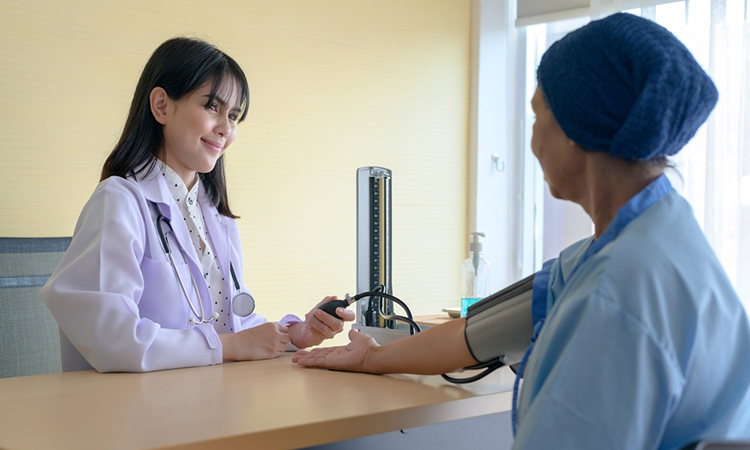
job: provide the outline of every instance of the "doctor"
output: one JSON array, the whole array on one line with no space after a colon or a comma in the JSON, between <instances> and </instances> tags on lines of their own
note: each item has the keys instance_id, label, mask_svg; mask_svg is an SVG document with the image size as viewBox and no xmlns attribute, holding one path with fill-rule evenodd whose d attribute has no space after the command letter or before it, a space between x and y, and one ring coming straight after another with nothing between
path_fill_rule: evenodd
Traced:
<instances>
[{"instance_id":1,"label":"doctor","mask_svg":"<svg viewBox=\"0 0 750 450\"><path fill-rule=\"evenodd\" d=\"M670 165L666 157L680 151L706 119L717 101L717 89L689 52L671 33L650 21L628 14L616 14L574 31L550 47L537 69L538 86L531 105L536 117L530 147L540 163L552 195L581 205L595 224L595 234L565 249L556 260L548 261L534 279L532 306L534 337L517 373L524 378L520 396L514 394L513 428L515 449L679 449L701 439L750 439L750 324L747 314L685 200L673 188L663 172ZM351 343L346 347L300 351L292 360L302 365L378 373L401 372L436 374L476 364L465 339L466 320L458 319L380 348L367 336L350 331Z\"/></svg>"},{"instance_id":2,"label":"doctor","mask_svg":"<svg viewBox=\"0 0 750 450\"><path fill-rule=\"evenodd\" d=\"M248 102L248 84L241 68L233 59L210 44L196 39L176 38L164 42L151 56L138 83L122 136L104 164L101 181L80 215L70 247L42 291L43 299L60 326L64 370L94 368L101 372L124 371L138 372L278 357L283 352L316 345L343 330L343 321L314 308L303 320L288 314L275 324L252 312L254 301L243 283L243 260L237 226L227 198L223 154L236 138L236 125L246 117ZM339 308L338 316L352 321L355 313ZM336 299L328 296L321 303Z\"/></svg>"}]
</instances>

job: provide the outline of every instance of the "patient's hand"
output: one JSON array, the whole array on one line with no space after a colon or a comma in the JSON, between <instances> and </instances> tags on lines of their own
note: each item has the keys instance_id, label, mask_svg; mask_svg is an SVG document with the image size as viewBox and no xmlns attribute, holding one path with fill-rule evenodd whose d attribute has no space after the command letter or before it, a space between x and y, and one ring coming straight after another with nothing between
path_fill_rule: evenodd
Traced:
<instances>
[{"instance_id":1,"label":"patient's hand","mask_svg":"<svg viewBox=\"0 0 750 450\"><path fill-rule=\"evenodd\" d=\"M359 333L352 328L348 335L350 339L350 343L346 346L337 347L317 348L309 351L301 350L297 352L292 358L292 362L303 366L312 367L318 367L339 370L359 372L370 372L375 373L367 365L371 351L379 346L373 338L367 335Z\"/></svg>"}]
</instances>

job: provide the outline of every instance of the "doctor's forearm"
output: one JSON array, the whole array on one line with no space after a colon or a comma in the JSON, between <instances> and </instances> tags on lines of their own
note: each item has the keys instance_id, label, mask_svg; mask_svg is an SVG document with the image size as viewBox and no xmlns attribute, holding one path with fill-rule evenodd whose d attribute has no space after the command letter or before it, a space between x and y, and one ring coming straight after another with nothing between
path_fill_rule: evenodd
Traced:
<instances>
[{"instance_id":1,"label":"doctor's forearm","mask_svg":"<svg viewBox=\"0 0 750 450\"><path fill-rule=\"evenodd\" d=\"M470 352L465 339L464 332L466 323L465 319L456 319L441 325L430 328L413 336L379 347L373 347L368 352L365 363L365 371L375 373L408 373L430 375L441 374L472 365L477 364Z\"/></svg>"}]
</instances>

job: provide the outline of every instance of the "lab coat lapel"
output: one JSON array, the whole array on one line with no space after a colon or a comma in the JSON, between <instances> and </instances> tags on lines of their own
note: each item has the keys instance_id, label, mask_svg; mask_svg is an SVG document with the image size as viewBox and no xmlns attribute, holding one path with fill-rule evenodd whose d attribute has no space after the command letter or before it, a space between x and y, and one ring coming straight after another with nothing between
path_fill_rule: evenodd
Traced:
<instances>
[{"instance_id":1,"label":"lab coat lapel","mask_svg":"<svg viewBox=\"0 0 750 450\"><path fill-rule=\"evenodd\" d=\"M139 182L143 188L147 200L156 202L159 206L162 213L167 219L169 219L180 248L185 254L191 265L197 267L200 273L200 264L197 253L193 247L187 226L180 210L173 198L171 194L164 178L156 168L150 175ZM175 249L175 258L178 258L177 249ZM199 278L203 279L203 275Z\"/></svg>"},{"instance_id":2,"label":"lab coat lapel","mask_svg":"<svg viewBox=\"0 0 750 450\"><path fill-rule=\"evenodd\" d=\"M170 206L172 202L172 197L164 180L158 169L154 168L149 174L142 178L137 179L137 182L141 188L145 198L150 202L154 202L158 205L161 212L168 220L172 221L173 214ZM152 207L149 204L149 209Z\"/></svg>"},{"instance_id":3,"label":"lab coat lapel","mask_svg":"<svg viewBox=\"0 0 750 450\"><path fill-rule=\"evenodd\" d=\"M198 273L200 276L195 278L197 279L204 280L200 263L197 252L194 248L187 226L180 210L175 201L171 201L170 203L171 215L176 219L172 221L172 227L179 243L180 249L184 251L186 256L190 263L191 269L194 273ZM205 294L201 293L201 297Z\"/></svg>"},{"instance_id":4,"label":"lab coat lapel","mask_svg":"<svg viewBox=\"0 0 750 450\"><path fill-rule=\"evenodd\" d=\"M147 200L155 202L164 216L169 219L177 241L178 247L172 246L173 255L176 260L180 260L183 251L188 261L188 265L200 291L200 296L204 301L204 307L207 311L211 311L210 294L204 279L197 253L193 247L187 226L180 210L173 198L164 179L159 170L154 169L150 174L138 181ZM188 292L192 290L187 285Z\"/></svg>"}]
</instances>

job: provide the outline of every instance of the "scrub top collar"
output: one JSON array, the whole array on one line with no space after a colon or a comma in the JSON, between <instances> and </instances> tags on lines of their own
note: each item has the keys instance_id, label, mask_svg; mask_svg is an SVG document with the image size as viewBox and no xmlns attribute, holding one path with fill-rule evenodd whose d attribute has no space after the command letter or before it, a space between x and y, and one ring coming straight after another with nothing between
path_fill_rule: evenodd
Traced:
<instances>
[{"instance_id":1,"label":"scrub top collar","mask_svg":"<svg viewBox=\"0 0 750 450\"><path fill-rule=\"evenodd\" d=\"M588 247L584 255L577 263L575 267L567 277L568 280L576 270L587 260L616 238L627 225L673 189L672 185L666 175L662 174L633 197L624 205L620 208L604 233L599 239L588 238ZM535 327L539 321L543 321L546 316L548 283L551 269L555 258L544 263L542 268L535 277L533 286L532 301L533 322Z\"/></svg>"},{"instance_id":2,"label":"scrub top collar","mask_svg":"<svg viewBox=\"0 0 750 450\"><path fill-rule=\"evenodd\" d=\"M599 251L610 242L614 240L627 225L651 206L662 198L674 188L665 174L661 174L658 178L653 181L633 197L624 205L620 208L611 222L603 235L598 239L593 240L586 253L585 257L579 262L578 266L582 265L584 261Z\"/></svg>"}]
</instances>

